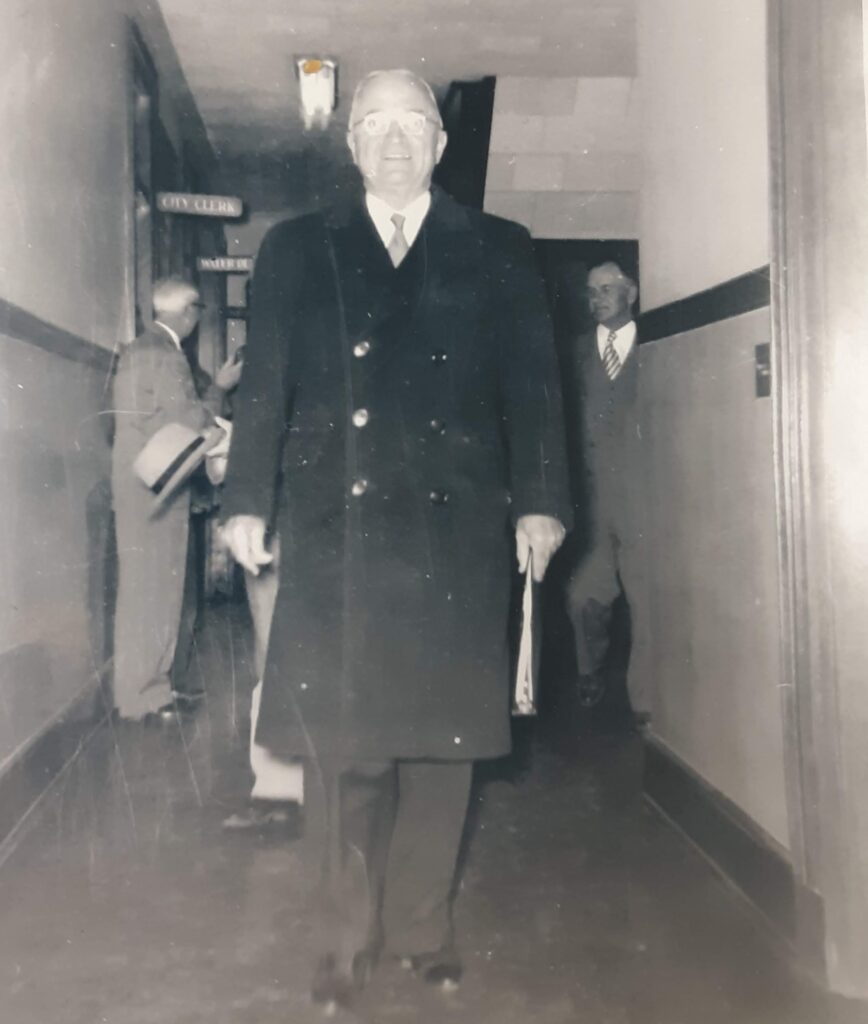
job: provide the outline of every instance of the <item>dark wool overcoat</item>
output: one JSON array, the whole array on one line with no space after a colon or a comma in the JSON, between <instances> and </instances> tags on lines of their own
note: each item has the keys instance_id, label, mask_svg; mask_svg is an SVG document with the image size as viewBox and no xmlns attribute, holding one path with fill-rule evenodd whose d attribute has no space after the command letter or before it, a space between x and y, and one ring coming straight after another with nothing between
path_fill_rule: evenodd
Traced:
<instances>
[{"instance_id":1,"label":"dark wool overcoat","mask_svg":"<svg viewBox=\"0 0 868 1024\"><path fill-rule=\"evenodd\" d=\"M462 207L435 189L431 210L405 260L395 269L362 202L344 213L317 214L279 224L266 236L256 260L244 373L235 404L234 436L222 513L263 516L282 539L279 591L272 625L257 740L278 753L312 757L469 759L501 756L510 748L507 614L514 563L514 522L528 512L556 516L568 526L570 515L559 377L544 294L527 231L513 223Z\"/></svg>"}]
</instances>

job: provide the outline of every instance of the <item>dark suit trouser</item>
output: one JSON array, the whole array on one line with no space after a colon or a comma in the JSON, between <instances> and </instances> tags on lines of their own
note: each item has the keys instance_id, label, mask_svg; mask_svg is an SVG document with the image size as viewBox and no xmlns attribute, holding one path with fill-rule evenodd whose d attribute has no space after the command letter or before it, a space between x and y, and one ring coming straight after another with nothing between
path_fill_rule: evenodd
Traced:
<instances>
[{"instance_id":1,"label":"dark suit trouser","mask_svg":"<svg viewBox=\"0 0 868 1024\"><path fill-rule=\"evenodd\" d=\"M195 644L195 634L201 610L201 575L204 569L206 528L205 515L195 514L190 517L189 530L184 572L183 592L177 640L170 675L173 691L184 693L194 692L202 688L204 680L197 678L198 659L194 658Z\"/></svg>"},{"instance_id":2,"label":"dark suit trouser","mask_svg":"<svg viewBox=\"0 0 868 1024\"><path fill-rule=\"evenodd\" d=\"M592 675L600 671L608 651L613 603L623 591L629 603L631 620L631 646L627 682L631 706L636 711L648 711L648 692L649 682L647 625L643 597L646 581L645 564L641 533L618 523L615 517L601 517L597 535L592 545L579 561L567 586L568 608L574 631L577 664L580 675Z\"/></svg>"},{"instance_id":3,"label":"dark suit trouser","mask_svg":"<svg viewBox=\"0 0 868 1024\"><path fill-rule=\"evenodd\" d=\"M382 940L386 951L400 957L446 949L452 944L451 901L456 865L467 812L472 774L472 762L390 761L347 764L306 761L305 766L305 858L309 872L318 877L317 916L319 931L316 954L335 953L341 966L348 967L354 954L370 943Z\"/></svg>"}]
</instances>

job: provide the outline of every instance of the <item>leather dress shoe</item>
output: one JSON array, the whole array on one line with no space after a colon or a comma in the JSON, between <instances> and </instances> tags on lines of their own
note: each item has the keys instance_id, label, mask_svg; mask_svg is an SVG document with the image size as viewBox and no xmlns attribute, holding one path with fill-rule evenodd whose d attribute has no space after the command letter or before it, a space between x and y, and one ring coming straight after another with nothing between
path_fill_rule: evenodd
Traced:
<instances>
[{"instance_id":1,"label":"leather dress shoe","mask_svg":"<svg viewBox=\"0 0 868 1024\"><path fill-rule=\"evenodd\" d=\"M579 702L582 707L591 708L597 706L602 700L606 691L605 678L601 672L579 676L578 687L578 694Z\"/></svg>"},{"instance_id":2,"label":"leather dress shoe","mask_svg":"<svg viewBox=\"0 0 868 1024\"><path fill-rule=\"evenodd\" d=\"M198 708L200 704L200 699L192 699L186 695L179 694L166 704L157 709L156 715L164 721L170 721L175 719L180 716L184 717L192 715Z\"/></svg>"},{"instance_id":3,"label":"leather dress shoe","mask_svg":"<svg viewBox=\"0 0 868 1024\"><path fill-rule=\"evenodd\" d=\"M433 952L411 956L401 958L401 966L423 980L426 984L448 991L453 991L457 989L463 976L463 966L455 950L445 949Z\"/></svg>"},{"instance_id":4,"label":"leather dress shoe","mask_svg":"<svg viewBox=\"0 0 868 1024\"><path fill-rule=\"evenodd\" d=\"M639 733L644 733L648 731L651 721L651 713L647 711L634 711L631 716L632 718L632 726L634 730Z\"/></svg>"},{"instance_id":5,"label":"leather dress shoe","mask_svg":"<svg viewBox=\"0 0 868 1024\"><path fill-rule=\"evenodd\" d=\"M330 953L322 956L316 968L311 988L311 1001L321 1007L327 1015L332 1015L338 1007L349 1009L360 992L367 986L375 965L376 955L372 950L366 948L355 954L349 967L339 965L337 955Z\"/></svg>"},{"instance_id":6,"label":"leather dress shoe","mask_svg":"<svg viewBox=\"0 0 868 1024\"><path fill-rule=\"evenodd\" d=\"M185 702L192 705L198 704L205 698L206 692L204 688L190 689L181 690L172 688L171 695L173 700Z\"/></svg>"}]
</instances>

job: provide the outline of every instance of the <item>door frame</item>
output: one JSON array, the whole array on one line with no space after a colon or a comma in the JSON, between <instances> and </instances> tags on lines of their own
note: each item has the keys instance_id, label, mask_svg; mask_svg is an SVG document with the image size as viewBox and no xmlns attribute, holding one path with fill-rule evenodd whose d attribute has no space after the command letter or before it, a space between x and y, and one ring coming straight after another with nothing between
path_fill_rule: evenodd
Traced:
<instances>
[{"instance_id":1,"label":"door frame","mask_svg":"<svg viewBox=\"0 0 868 1024\"><path fill-rule=\"evenodd\" d=\"M868 420L853 381L863 360L854 343L868 324L868 202L861 0L785 0L767 0L769 73L772 359L776 488L779 531L782 698L791 858L797 883L798 943L803 962L833 989L849 996L868 998L868 816L862 810L868 790L867 734L859 745L859 725L868 721L868 685L861 685L860 662L868 667L868 625L860 625L860 603L868 608L868 575L857 572L864 537L841 529L842 493L863 512L868 545L868 458L855 453L846 430L859 431ZM861 447L868 447L868 429Z\"/></svg>"}]
</instances>

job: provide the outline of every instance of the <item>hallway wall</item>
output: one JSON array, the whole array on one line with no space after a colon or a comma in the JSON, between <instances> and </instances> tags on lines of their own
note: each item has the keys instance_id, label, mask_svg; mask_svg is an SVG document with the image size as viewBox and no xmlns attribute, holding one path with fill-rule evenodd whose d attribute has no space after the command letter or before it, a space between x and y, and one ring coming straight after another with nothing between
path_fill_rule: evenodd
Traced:
<instances>
[{"instance_id":1,"label":"hallway wall","mask_svg":"<svg viewBox=\"0 0 868 1024\"><path fill-rule=\"evenodd\" d=\"M121 17L113 0L90 0L83 4L71 4L66 0L9 0L4 4L0 51L0 195L4 225L0 237L0 298L96 344L111 348L129 327L125 306L128 188L127 174L126 49Z\"/></svg>"},{"instance_id":2,"label":"hallway wall","mask_svg":"<svg viewBox=\"0 0 868 1024\"><path fill-rule=\"evenodd\" d=\"M639 128L640 112L635 76L625 75L605 77L541 78L502 76L497 79L485 197L485 210L515 220L527 226L535 238L584 239L637 237L639 188L641 179Z\"/></svg>"},{"instance_id":3,"label":"hallway wall","mask_svg":"<svg viewBox=\"0 0 868 1024\"><path fill-rule=\"evenodd\" d=\"M641 352L649 518L649 610L654 668L653 734L657 742L783 848L788 842L780 686L778 580L771 399L755 396L755 346L770 342L768 299L769 219L764 0L661 1L639 15L639 73L644 107L640 249L645 330Z\"/></svg>"},{"instance_id":4,"label":"hallway wall","mask_svg":"<svg viewBox=\"0 0 868 1024\"><path fill-rule=\"evenodd\" d=\"M4 225L0 237L0 473L6 499L5 528L0 537L0 574L3 580L0 629L0 842L60 767L69 750L52 726L91 714L110 616L111 588L109 462L110 425L102 414L114 345L132 337L132 172L128 67L129 26L119 0L9 0L4 6L0 50L0 201ZM172 87L164 84L161 110L172 110Z\"/></svg>"},{"instance_id":5,"label":"hallway wall","mask_svg":"<svg viewBox=\"0 0 868 1024\"><path fill-rule=\"evenodd\" d=\"M0 570L4 583L0 626L0 768L83 693L91 692L101 651L91 640L91 572L98 567L96 528L108 524L108 440L99 413L113 345L131 330L127 299L129 181L125 38L123 21L113 0L71 5L64 0L15 0L5 9L0 48L0 190L4 227L0 235L0 475L8 489L7 526L0 537Z\"/></svg>"},{"instance_id":6,"label":"hallway wall","mask_svg":"<svg viewBox=\"0 0 868 1024\"><path fill-rule=\"evenodd\" d=\"M646 310L698 292L769 262L768 140L765 0L661 0L653 5L640 5L639 40L639 85L642 98L642 197L639 216L642 245L642 305Z\"/></svg>"}]
</instances>

